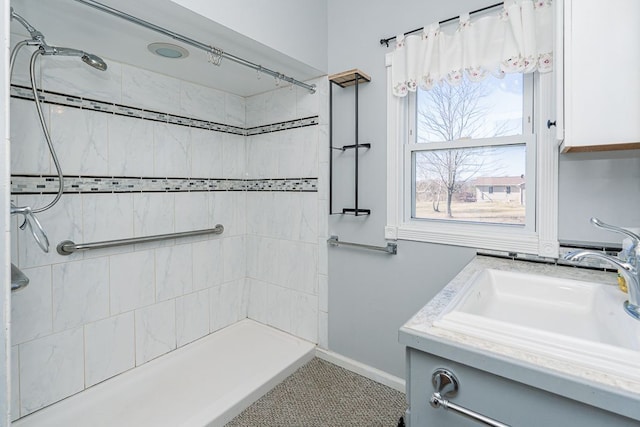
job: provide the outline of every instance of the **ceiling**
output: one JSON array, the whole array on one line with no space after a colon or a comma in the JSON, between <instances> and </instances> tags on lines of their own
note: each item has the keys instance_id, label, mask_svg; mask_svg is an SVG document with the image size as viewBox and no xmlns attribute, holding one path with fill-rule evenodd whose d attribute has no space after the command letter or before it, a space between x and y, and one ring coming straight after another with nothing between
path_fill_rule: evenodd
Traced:
<instances>
[{"instance_id":1,"label":"ceiling","mask_svg":"<svg viewBox=\"0 0 640 427\"><path fill-rule=\"evenodd\" d=\"M206 52L151 30L73 0L11 0L11 7L34 27L45 35L47 42L52 45L76 48L98 55L106 60L110 59L242 96L249 96L276 89L274 77L263 74L258 79L258 72L226 59L218 67L210 63ZM104 4L183 36L221 49L225 52L302 81L321 76L322 72L316 69L178 5L170 0L102 0ZM146 48L152 42L165 42L182 46L190 52L188 57L180 59L168 59L153 54ZM15 19L11 24L11 34L27 38L29 33Z\"/></svg>"}]
</instances>

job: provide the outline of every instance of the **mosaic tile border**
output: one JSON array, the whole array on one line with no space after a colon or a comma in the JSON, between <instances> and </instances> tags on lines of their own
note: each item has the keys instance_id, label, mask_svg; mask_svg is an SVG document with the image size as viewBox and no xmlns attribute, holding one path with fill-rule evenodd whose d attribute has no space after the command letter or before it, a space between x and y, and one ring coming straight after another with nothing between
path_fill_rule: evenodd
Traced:
<instances>
[{"instance_id":1,"label":"mosaic tile border","mask_svg":"<svg viewBox=\"0 0 640 427\"><path fill-rule=\"evenodd\" d=\"M247 128L229 125L203 120L128 106L85 98L51 91L45 91L39 90L39 100L45 103L101 112L111 114L184 126L244 136L249 136L276 132L315 125L319 124L318 116L313 116L282 122L255 127ZM11 85L11 97L26 100L34 100L33 93L30 87L18 85Z\"/></svg>"},{"instance_id":2,"label":"mosaic tile border","mask_svg":"<svg viewBox=\"0 0 640 427\"><path fill-rule=\"evenodd\" d=\"M319 124L319 120L318 116L313 116L309 117L283 122L277 123L261 126L249 128L246 129L246 136L250 136L262 134L282 131L291 129L317 125Z\"/></svg>"},{"instance_id":3,"label":"mosaic tile border","mask_svg":"<svg viewBox=\"0 0 640 427\"><path fill-rule=\"evenodd\" d=\"M69 194L96 193L162 192L191 192L214 191L266 191L289 192L317 192L317 178L256 179L177 178L128 177L87 176L64 176L64 193ZM13 175L11 179L11 195L39 194L55 194L58 190L58 176Z\"/></svg>"}]
</instances>

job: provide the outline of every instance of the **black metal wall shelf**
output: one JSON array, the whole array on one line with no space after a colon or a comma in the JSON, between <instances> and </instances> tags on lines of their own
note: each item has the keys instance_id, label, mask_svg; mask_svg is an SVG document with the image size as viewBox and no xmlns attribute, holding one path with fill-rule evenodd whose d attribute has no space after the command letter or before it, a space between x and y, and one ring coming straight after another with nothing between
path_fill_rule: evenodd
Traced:
<instances>
[{"instance_id":1,"label":"black metal wall shelf","mask_svg":"<svg viewBox=\"0 0 640 427\"><path fill-rule=\"evenodd\" d=\"M338 147L333 147L343 151L345 151L349 149L362 148L367 148L367 149L371 148L371 144L369 143L360 143L362 144L346 145L340 148Z\"/></svg>"},{"instance_id":2,"label":"black metal wall shelf","mask_svg":"<svg viewBox=\"0 0 640 427\"><path fill-rule=\"evenodd\" d=\"M359 148L371 149L371 143L359 143L358 102L358 89L360 84L370 82L371 78L363 72L357 69L351 70L329 76L330 85L329 92L330 113L329 132L329 210L330 215L340 213L338 212L333 212L332 192L333 184L333 151L338 150L343 152L351 149L355 150L355 168L354 208L342 208L342 214L351 214L357 216L363 216L370 215L371 210L359 208L358 203L358 191L359 181L358 177L359 161ZM342 88L354 86L355 98L355 144L338 147L333 147L333 86L334 84Z\"/></svg>"}]
</instances>

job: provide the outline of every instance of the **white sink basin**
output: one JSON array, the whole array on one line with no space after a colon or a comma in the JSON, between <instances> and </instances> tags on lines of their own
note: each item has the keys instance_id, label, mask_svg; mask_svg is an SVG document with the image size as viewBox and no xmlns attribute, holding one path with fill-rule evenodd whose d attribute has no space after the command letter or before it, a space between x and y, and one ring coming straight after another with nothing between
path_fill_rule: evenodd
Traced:
<instances>
[{"instance_id":1,"label":"white sink basin","mask_svg":"<svg viewBox=\"0 0 640 427\"><path fill-rule=\"evenodd\" d=\"M599 371L640 379L640 322L625 313L622 304L628 298L615 286L529 274L487 269L476 274L434 323L435 327L482 339L491 342L521 349L547 357L569 361Z\"/></svg>"}]
</instances>

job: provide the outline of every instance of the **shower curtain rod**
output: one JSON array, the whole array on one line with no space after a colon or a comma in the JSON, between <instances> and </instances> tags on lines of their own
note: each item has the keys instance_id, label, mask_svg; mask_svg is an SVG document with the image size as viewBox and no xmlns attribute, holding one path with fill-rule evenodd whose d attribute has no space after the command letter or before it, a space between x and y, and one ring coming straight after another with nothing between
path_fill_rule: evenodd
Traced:
<instances>
[{"instance_id":1,"label":"shower curtain rod","mask_svg":"<svg viewBox=\"0 0 640 427\"><path fill-rule=\"evenodd\" d=\"M469 12L469 16L470 15L485 11L495 7L500 6L504 4L504 2L500 2ZM386 47L389 47L389 42L394 40L398 37L394 36L392 37L380 39L380 45L386 45ZM440 25L453 21L460 18L460 16L456 16L439 22ZM422 30L425 28L421 27L404 33L405 36Z\"/></svg>"},{"instance_id":2,"label":"shower curtain rod","mask_svg":"<svg viewBox=\"0 0 640 427\"><path fill-rule=\"evenodd\" d=\"M93 0L75 0L78 2L95 8L101 11L126 20L162 34L207 52L215 57L221 58L225 58L231 61L265 74L269 75L279 80L288 82L306 89L313 94L316 90L316 84L310 85L283 74L228 53L222 50L200 42L169 30L126 13Z\"/></svg>"}]
</instances>

